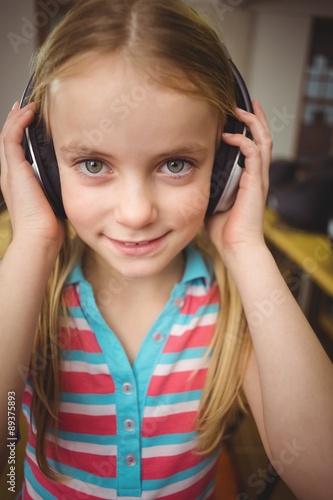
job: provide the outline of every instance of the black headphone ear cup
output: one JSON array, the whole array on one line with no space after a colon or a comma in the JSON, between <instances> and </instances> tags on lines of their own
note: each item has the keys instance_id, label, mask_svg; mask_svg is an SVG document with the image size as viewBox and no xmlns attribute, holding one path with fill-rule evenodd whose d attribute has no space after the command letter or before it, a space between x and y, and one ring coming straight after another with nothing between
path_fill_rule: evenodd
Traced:
<instances>
[{"instance_id":1,"label":"black headphone ear cup","mask_svg":"<svg viewBox=\"0 0 333 500\"><path fill-rule=\"evenodd\" d=\"M56 215L60 218L66 218L66 214L63 206L59 173L56 157L52 141L49 137L46 130L45 125L41 117L36 115L32 124L26 129L23 137L22 146L26 158L31 164L36 176L44 191L46 196ZM33 91L33 85L34 75L32 75L25 89L21 100L20 107L22 108L28 104L31 95Z\"/></svg>"},{"instance_id":2,"label":"black headphone ear cup","mask_svg":"<svg viewBox=\"0 0 333 500\"><path fill-rule=\"evenodd\" d=\"M61 218L66 218L66 214L63 206L59 173L57 161L52 141L48 136L43 121L36 116L35 120L28 128L29 139L34 158L35 167L37 167L41 183L48 200L57 216ZM24 148L26 151L26 156L31 162L31 151L27 151L28 145L26 141Z\"/></svg>"},{"instance_id":3,"label":"black headphone ear cup","mask_svg":"<svg viewBox=\"0 0 333 500\"><path fill-rule=\"evenodd\" d=\"M212 173L210 191L210 197L207 211L207 215L211 215L214 211L222 197L235 165L235 161L242 169L244 166L244 157L240 153L239 148L234 146L230 146L221 141L219 149L215 156ZM242 134L244 130L244 125L232 116L228 114L224 132L229 133L238 133Z\"/></svg>"},{"instance_id":4,"label":"black headphone ear cup","mask_svg":"<svg viewBox=\"0 0 333 500\"><path fill-rule=\"evenodd\" d=\"M210 197L206 214L208 216L219 211L225 211L230 208L235 200L241 175L244 168L245 159L238 147L228 145L222 141L215 157L212 173L210 191ZM235 65L231 59L230 54L227 52L228 57L234 77L236 106L253 113L252 103L247 88L243 79ZM240 122L235 116L227 115L224 132L235 134L242 134L252 138L244 123Z\"/></svg>"}]
</instances>

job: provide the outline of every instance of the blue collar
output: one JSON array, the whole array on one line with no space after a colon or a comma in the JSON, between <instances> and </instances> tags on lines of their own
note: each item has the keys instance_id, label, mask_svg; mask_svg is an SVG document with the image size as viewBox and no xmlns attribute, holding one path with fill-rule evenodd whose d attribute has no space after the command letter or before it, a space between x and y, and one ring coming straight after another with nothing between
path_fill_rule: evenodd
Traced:
<instances>
[{"instance_id":1,"label":"blue collar","mask_svg":"<svg viewBox=\"0 0 333 500\"><path fill-rule=\"evenodd\" d=\"M181 283L185 284L197 280L202 280L202 281L207 290L212 283L214 274L212 264L208 262L197 248L191 243L184 249L186 261L185 270L182 278ZM66 285L70 285L86 281L82 272L81 262L77 262L66 280Z\"/></svg>"}]
</instances>

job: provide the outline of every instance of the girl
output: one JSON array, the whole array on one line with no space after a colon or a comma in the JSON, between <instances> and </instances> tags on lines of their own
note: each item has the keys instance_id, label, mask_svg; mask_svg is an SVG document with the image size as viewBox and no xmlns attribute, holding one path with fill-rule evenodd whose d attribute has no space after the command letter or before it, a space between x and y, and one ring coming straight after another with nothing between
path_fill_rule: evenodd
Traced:
<instances>
[{"instance_id":1,"label":"girl","mask_svg":"<svg viewBox=\"0 0 333 500\"><path fill-rule=\"evenodd\" d=\"M300 499L329 498L332 487L332 366L294 300L263 241L263 220L271 147L267 122L258 102L253 102L254 114L235 109L231 71L218 39L200 17L179 0L80 0L55 30L37 57L32 102L22 110L15 104L6 121L1 138L1 185L12 222L13 238L0 267L1 355L1 408L6 408L8 394L15 394L17 416L22 406L29 428L22 498L63 499L82 498L213 499L215 466L219 448L240 410L250 406L269 459L284 461L283 478ZM20 147L24 131L36 113L43 118L56 152L64 207L69 223L55 217ZM226 144L239 147L247 159L236 202L229 212L206 218L213 161L222 137ZM254 142L240 134L222 135L227 113L235 114L251 131ZM3 415L1 429L2 443L7 436L6 419ZM269 314L257 316L262 306L269 304ZM6 446L1 453L6 462Z\"/></svg>"}]
</instances>

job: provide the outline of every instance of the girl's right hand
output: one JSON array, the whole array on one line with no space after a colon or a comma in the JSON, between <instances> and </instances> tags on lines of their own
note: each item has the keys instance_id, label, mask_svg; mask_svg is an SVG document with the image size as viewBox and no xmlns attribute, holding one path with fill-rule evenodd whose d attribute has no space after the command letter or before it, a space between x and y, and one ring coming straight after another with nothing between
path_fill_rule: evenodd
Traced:
<instances>
[{"instance_id":1,"label":"girl's right hand","mask_svg":"<svg viewBox=\"0 0 333 500\"><path fill-rule=\"evenodd\" d=\"M34 120L34 104L30 104L20 110L18 101L9 113L0 136L0 158L1 164L0 186L8 209L13 231L13 241L20 240L26 244L45 245L58 253L64 237L64 230L63 223L57 219L47 200L30 164L26 159L21 145L25 128Z\"/></svg>"}]
</instances>

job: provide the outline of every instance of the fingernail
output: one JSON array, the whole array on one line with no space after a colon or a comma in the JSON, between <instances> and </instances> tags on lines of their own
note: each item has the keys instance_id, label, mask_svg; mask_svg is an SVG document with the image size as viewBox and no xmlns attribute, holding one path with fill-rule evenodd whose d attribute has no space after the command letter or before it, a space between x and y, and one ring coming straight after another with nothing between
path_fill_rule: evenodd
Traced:
<instances>
[{"instance_id":1,"label":"fingernail","mask_svg":"<svg viewBox=\"0 0 333 500\"><path fill-rule=\"evenodd\" d=\"M17 101L16 100L12 107L12 110L14 110L18 109L19 105L19 102Z\"/></svg>"},{"instance_id":2,"label":"fingernail","mask_svg":"<svg viewBox=\"0 0 333 500\"><path fill-rule=\"evenodd\" d=\"M246 110L245 110L241 108L236 108L236 111L239 113L246 113Z\"/></svg>"},{"instance_id":3,"label":"fingernail","mask_svg":"<svg viewBox=\"0 0 333 500\"><path fill-rule=\"evenodd\" d=\"M225 132L221 135L223 135L223 137L228 137L232 136L232 134L227 132Z\"/></svg>"}]
</instances>

